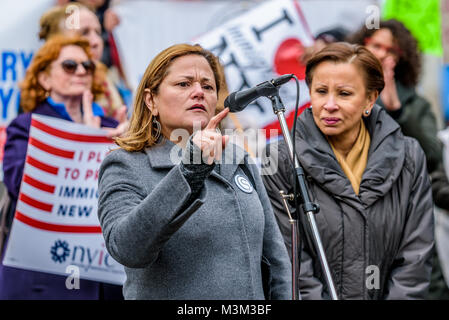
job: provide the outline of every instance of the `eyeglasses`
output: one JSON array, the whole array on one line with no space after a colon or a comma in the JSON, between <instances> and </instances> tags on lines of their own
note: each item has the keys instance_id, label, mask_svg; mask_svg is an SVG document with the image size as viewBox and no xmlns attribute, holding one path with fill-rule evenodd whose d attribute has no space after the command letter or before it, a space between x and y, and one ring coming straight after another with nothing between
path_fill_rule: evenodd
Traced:
<instances>
[{"instance_id":1,"label":"eyeglasses","mask_svg":"<svg viewBox=\"0 0 449 320\"><path fill-rule=\"evenodd\" d=\"M73 60L69 59L70 60L66 60L61 63L62 67L67 74L74 74L78 68L78 64L81 64L85 70L88 75L92 75L94 72L96 68L95 64L93 61L89 60L79 63Z\"/></svg>"},{"instance_id":2,"label":"eyeglasses","mask_svg":"<svg viewBox=\"0 0 449 320\"><path fill-rule=\"evenodd\" d=\"M384 45L381 43L373 41L371 38L365 38L365 42L364 40L366 46L370 46L376 50L380 50L383 49L387 54L394 55L400 58L401 52L400 48L396 46L392 47L391 47Z\"/></svg>"}]
</instances>

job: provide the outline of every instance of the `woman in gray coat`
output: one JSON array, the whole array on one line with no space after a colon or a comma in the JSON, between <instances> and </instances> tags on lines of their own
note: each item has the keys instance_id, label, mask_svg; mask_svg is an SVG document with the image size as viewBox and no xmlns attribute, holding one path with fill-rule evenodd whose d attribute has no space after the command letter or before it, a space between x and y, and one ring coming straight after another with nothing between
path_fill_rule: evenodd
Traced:
<instances>
[{"instance_id":1,"label":"woman in gray coat","mask_svg":"<svg viewBox=\"0 0 449 320\"><path fill-rule=\"evenodd\" d=\"M130 299L291 299L291 266L282 237L257 168L249 159L247 153L231 144L227 146L228 138L217 131L220 122L230 110L226 109L217 114L216 109L221 77L218 61L211 53L198 46L179 44L162 51L149 65L140 83L128 132L125 136L116 140L120 148L110 153L102 163L99 175L99 218L108 251L118 262L124 265L127 277L124 286L124 297ZM267 271L263 282L262 270Z\"/></svg>"},{"instance_id":2,"label":"woman in gray coat","mask_svg":"<svg viewBox=\"0 0 449 320\"><path fill-rule=\"evenodd\" d=\"M299 119L296 129L296 150L298 159L304 170L311 199L320 206L320 212L315 216L339 299L423 299L429 286L431 270L431 256L434 244L432 197L424 153L416 140L403 135L398 124L382 109L375 102L384 85L382 68L378 60L364 47L343 43L334 43L323 49L310 59L306 68L306 81L309 87L312 107L304 111ZM291 247L289 222L278 195L280 190L292 192L293 174L285 143L281 142L267 149L272 153L264 159L264 163L278 161L277 172L272 175L262 175L287 245ZM328 299L329 295L318 259L307 234L303 233L299 285L302 299Z\"/></svg>"}]
</instances>

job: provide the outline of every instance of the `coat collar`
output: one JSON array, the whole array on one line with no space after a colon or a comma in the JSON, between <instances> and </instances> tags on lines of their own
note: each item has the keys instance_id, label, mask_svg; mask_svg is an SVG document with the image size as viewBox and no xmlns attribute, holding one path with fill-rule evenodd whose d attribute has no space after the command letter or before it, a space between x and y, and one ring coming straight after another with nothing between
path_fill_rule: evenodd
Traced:
<instances>
[{"instance_id":1,"label":"coat collar","mask_svg":"<svg viewBox=\"0 0 449 320\"><path fill-rule=\"evenodd\" d=\"M367 118L366 123L372 139L368 158L368 162L362 180L360 188L360 197L368 204L372 203L389 191L401 173L405 160L405 140L399 125L394 119L390 117L384 109L376 105L373 109L371 115Z\"/></svg>"},{"instance_id":2,"label":"coat collar","mask_svg":"<svg viewBox=\"0 0 449 320\"><path fill-rule=\"evenodd\" d=\"M170 169L179 164L182 160L184 149L183 149L169 140L161 137L157 144L144 150L148 157L152 168L157 169ZM233 143L229 142L223 151L223 155L221 160L211 174L217 177L226 179L227 181L231 181L239 165L250 161L247 153L240 147Z\"/></svg>"},{"instance_id":3,"label":"coat collar","mask_svg":"<svg viewBox=\"0 0 449 320\"><path fill-rule=\"evenodd\" d=\"M148 156L150 161L151 166L156 169L168 169L173 167L181 162L182 156L182 150L180 147L169 140L164 138L160 138L156 145L149 147L144 150Z\"/></svg>"},{"instance_id":4,"label":"coat collar","mask_svg":"<svg viewBox=\"0 0 449 320\"><path fill-rule=\"evenodd\" d=\"M66 120L61 114L57 112L53 106L51 106L47 100L45 100L37 106L32 112L33 113L45 115L57 118ZM112 118L108 117L100 116L101 122L100 126L105 127L114 128L118 126L118 121Z\"/></svg>"},{"instance_id":5,"label":"coat collar","mask_svg":"<svg viewBox=\"0 0 449 320\"><path fill-rule=\"evenodd\" d=\"M66 108L64 104L63 103L59 103L55 102L50 96L46 99L47 104L51 106L62 118L69 121L73 121L69 114L68 113ZM94 116L98 116L103 117L104 113L102 109L97 103L93 102L92 103L92 111ZM82 107L81 109L81 114L82 112Z\"/></svg>"},{"instance_id":6,"label":"coat collar","mask_svg":"<svg viewBox=\"0 0 449 320\"><path fill-rule=\"evenodd\" d=\"M311 109L306 109L298 120L296 143L298 158L304 170L328 192L349 202L356 206L360 206L360 200L367 207L390 190L392 185L399 177L405 158L405 142L399 126L380 106L375 105L370 116L364 120L371 137L371 143L368 156L367 166L363 174L358 198L355 194L349 181L337 161L329 144L324 136L315 124Z\"/></svg>"}]
</instances>

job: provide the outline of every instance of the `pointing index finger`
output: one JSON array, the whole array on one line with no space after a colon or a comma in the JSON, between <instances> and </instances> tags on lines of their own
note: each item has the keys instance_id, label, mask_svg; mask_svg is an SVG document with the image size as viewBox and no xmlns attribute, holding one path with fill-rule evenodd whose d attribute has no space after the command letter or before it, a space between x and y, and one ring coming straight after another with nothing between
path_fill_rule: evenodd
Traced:
<instances>
[{"instance_id":1,"label":"pointing index finger","mask_svg":"<svg viewBox=\"0 0 449 320\"><path fill-rule=\"evenodd\" d=\"M219 124L226 116L229 112L229 108L226 108L210 119L209 123L208 124L205 129L208 129L215 130Z\"/></svg>"}]
</instances>

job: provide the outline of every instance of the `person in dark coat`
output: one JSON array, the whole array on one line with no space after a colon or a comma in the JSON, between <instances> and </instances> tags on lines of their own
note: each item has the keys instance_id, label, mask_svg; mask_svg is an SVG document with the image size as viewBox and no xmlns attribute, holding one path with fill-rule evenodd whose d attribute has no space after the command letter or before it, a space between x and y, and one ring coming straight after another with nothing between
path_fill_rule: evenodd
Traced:
<instances>
[{"instance_id":1,"label":"person in dark coat","mask_svg":"<svg viewBox=\"0 0 449 320\"><path fill-rule=\"evenodd\" d=\"M424 150L426 157L428 171L431 177L434 203L448 213L449 207L446 195L449 191L449 182L442 163L442 154L443 146L437 135L439 125L429 101L417 93L415 87L418 82L421 69L421 58L417 41L403 23L395 19L380 21L379 29L369 29L363 26L356 32L348 36L347 40L352 43L364 45L380 60L384 73L385 87L377 101L400 126L404 135L415 138ZM438 256L435 249L432 279L428 299L449 299L449 290L448 285L443 277Z\"/></svg>"},{"instance_id":2,"label":"person in dark coat","mask_svg":"<svg viewBox=\"0 0 449 320\"><path fill-rule=\"evenodd\" d=\"M364 26L356 32L348 36L347 42L363 45L378 58L381 63L384 74L385 86L376 102L385 109L390 116L397 121L405 135L413 137L418 140L425 153L429 172L433 172L441 161L442 155L442 145L437 136L438 124L429 102L423 97L417 94L415 87L418 82L421 69L421 59L416 40L407 28L400 22L394 19L379 22L379 29L368 29Z\"/></svg>"},{"instance_id":3,"label":"person in dark coat","mask_svg":"<svg viewBox=\"0 0 449 320\"><path fill-rule=\"evenodd\" d=\"M377 58L364 47L345 43L335 43L329 45L311 58L306 66L306 81L309 87L312 107L305 110L298 120L295 139L298 159L304 170L311 199L321 207L316 217L318 228L339 299L424 299L429 286L434 245L434 227L432 194L424 153L417 140L403 135L398 124L375 102L384 85L382 68ZM277 168L276 172L264 171L263 179L287 246L291 248L290 235L290 225L279 195L279 191L292 192L294 175L285 142L281 141L267 148L267 155L263 158L264 168ZM307 225L302 225L301 240L299 288L303 299L329 299L329 293L318 258L309 239L310 234L305 232Z\"/></svg>"},{"instance_id":4,"label":"person in dark coat","mask_svg":"<svg viewBox=\"0 0 449 320\"><path fill-rule=\"evenodd\" d=\"M67 38L60 36L55 37L47 42L37 51L21 85L21 104L25 112L16 117L8 126L3 163L4 179L11 201L9 224L12 221L23 173L27 149L32 114L44 115L79 123L98 128L103 127L109 128L109 135L115 135L120 133L119 123L114 119L104 116L101 107L92 102L96 94L101 93L101 85L95 82L95 65L91 59L88 42L80 38ZM80 290L67 290L65 283L66 277L62 276L8 267L0 264L0 299L123 299L120 286L100 283L94 281L80 280Z\"/></svg>"}]
</instances>

